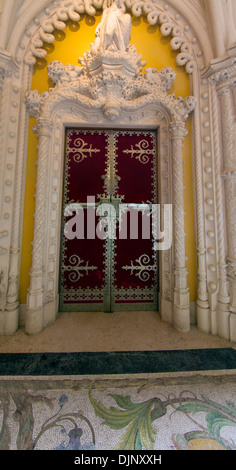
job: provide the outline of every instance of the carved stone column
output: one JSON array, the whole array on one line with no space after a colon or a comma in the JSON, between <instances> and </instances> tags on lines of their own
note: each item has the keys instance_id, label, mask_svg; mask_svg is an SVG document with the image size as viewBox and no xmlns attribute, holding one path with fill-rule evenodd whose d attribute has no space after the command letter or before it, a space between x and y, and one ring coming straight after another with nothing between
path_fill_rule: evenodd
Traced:
<instances>
[{"instance_id":1,"label":"carved stone column","mask_svg":"<svg viewBox=\"0 0 236 470\"><path fill-rule=\"evenodd\" d=\"M196 106L194 112L193 121L194 125L193 127L195 143L193 162L195 173L195 196L196 218L196 249L197 253L196 262L197 287L196 314L197 325L200 330L208 333L210 329L209 297L207 287L206 256L206 246L204 220L204 200L203 177L202 147L201 144L201 131L199 123L201 122L201 106ZM199 96L199 81L198 70L195 66L193 76L193 88L194 96Z\"/></svg>"},{"instance_id":2,"label":"carved stone column","mask_svg":"<svg viewBox=\"0 0 236 470\"><path fill-rule=\"evenodd\" d=\"M184 211L184 197L183 174L183 161L182 156L183 140L187 133L183 122L175 122L171 124L170 128L172 144L172 171L173 193L173 216L174 224L173 228L174 236L174 294L173 317L173 324L177 330L185 332L189 331L190 327L190 313L189 290L187 286L187 275L185 249Z\"/></svg>"},{"instance_id":3,"label":"carved stone column","mask_svg":"<svg viewBox=\"0 0 236 470\"><path fill-rule=\"evenodd\" d=\"M233 101L232 84L230 80L222 80L217 86L217 92L220 99L221 109L222 137L223 168L222 175L224 180L226 219L227 243L227 258L230 301L229 311L224 316L218 319L218 332L221 336L236 341L236 252L236 173L235 150L235 132L236 126L235 121Z\"/></svg>"},{"instance_id":4,"label":"carved stone column","mask_svg":"<svg viewBox=\"0 0 236 470\"><path fill-rule=\"evenodd\" d=\"M227 339L236 340L236 234L236 170L235 151L236 133L235 110L235 104L236 62L235 64L236 46L231 46L222 57L213 60L209 66L207 71L203 73L203 78L208 78L212 86L211 94L212 98L212 110L214 157L214 174L217 224L218 272L217 305L216 309L217 313L217 334L222 337Z\"/></svg>"},{"instance_id":5,"label":"carved stone column","mask_svg":"<svg viewBox=\"0 0 236 470\"><path fill-rule=\"evenodd\" d=\"M45 227L45 213L47 210L47 162L49 151L49 145L52 129L52 123L48 120L39 118L37 126L39 142L38 149L38 158L36 194L35 217L34 236L32 258L32 267L30 273L30 287L28 292L27 303L26 320L25 329L28 334L34 334L40 332L44 326L44 287L43 283L45 266L45 250L44 246L45 242L45 231L48 227Z\"/></svg>"},{"instance_id":6,"label":"carved stone column","mask_svg":"<svg viewBox=\"0 0 236 470\"><path fill-rule=\"evenodd\" d=\"M218 263L218 286L216 312L216 333L221 332L222 336L225 330L224 325L226 326L226 337L229 338L228 318L229 320L229 303L230 301L228 285L226 251L227 250L226 235L224 216L224 182L221 175L222 164L221 157L221 124L219 118L219 106L217 92L215 86L214 86L211 93L212 97L212 111L214 146L215 181L216 206L217 226Z\"/></svg>"},{"instance_id":7,"label":"carved stone column","mask_svg":"<svg viewBox=\"0 0 236 470\"><path fill-rule=\"evenodd\" d=\"M19 313L18 290L18 277L19 267L15 259L16 250L12 245L12 233L14 206L16 165L17 155L18 110L20 106L20 96L18 84L18 80L19 76L17 68L10 54L4 50L0 50L0 335L9 335L14 334L18 327Z\"/></svg>"}]
</instances>

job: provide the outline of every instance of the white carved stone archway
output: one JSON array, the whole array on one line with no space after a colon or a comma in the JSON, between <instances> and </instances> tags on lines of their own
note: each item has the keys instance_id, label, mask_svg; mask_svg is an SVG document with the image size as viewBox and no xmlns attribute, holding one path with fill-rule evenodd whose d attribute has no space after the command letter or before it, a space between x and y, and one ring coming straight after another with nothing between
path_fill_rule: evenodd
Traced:
<instances>
[{"instance_id":1,"label":"white carved stone archway","mask_svg":"<svg viewBox=\"0 0 236 470\"><path fill-rule=\"evenodd\" d=\"M160 166L167 165L167 188L163 187L165 180L161 177L159 182L161 198L160 203L164 204L164 189L167 204L173 204L173 253L161 252L160 275L160 307L161 315L173 323L176 328L182 331L188 331L190 327L190 306L187 279L185 248L183 179L182 164L182 143L186 134L185 121L196 105L193 97L175 99L168 92L175 78L174 72L167 67L158 72L154 69L146 69L145 73L141 73L142 67L141 59L134 46L130 46L129 42L124 46L123 37L117 39L113 47L113 35L109 36L109 47L105 47L102 42L102 18L99 35L81 60L82 66L65 66L57 61L50 64L48 68L49 75L56 85L54 89L40 96L36 90L26 94L26 104L28 111L37 118L37 131L39 140L38 153L38 170L35 205L35 221L30 288L28 295L26 319L26 331L31 334L39 332L47 325L55 320L58 308L58 284L61 222L60 223L64 149L63 138L66 126L116 128L155 128L159 131ZM111 22L119 21L120 15L125 24L125 37L127 41L127 24L131 18L114 5L103 13L109 16ZM165 173L161 167L160 175ZM118 19L112 15L119 15Z\"/></svg>"}]
</instances>

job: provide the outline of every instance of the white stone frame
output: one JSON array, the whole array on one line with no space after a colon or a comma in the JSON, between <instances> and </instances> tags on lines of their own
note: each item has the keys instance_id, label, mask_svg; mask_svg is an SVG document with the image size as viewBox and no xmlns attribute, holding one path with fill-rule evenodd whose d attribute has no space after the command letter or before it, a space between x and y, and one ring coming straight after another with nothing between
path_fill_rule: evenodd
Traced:
<instances>
[{"instance_id":1,"label":"white stone frame","mask_svg":"<svg viewBox=\"0 0 236 470\"><path fill-rule=\"evenodd\" d=\"M192 74L191 85L197 104L192 121L193 146L192 150L195 203L195 230L197 261L197 321L200 329L236 341L235 309L233 300L235 288L234 261L230 256L228 262L226 237L230 237L231 251L234 251L234 236L228 230L228 224L222 178L226 178L225 173L221 174L222 158L222 141L221 134L222 124L227 115L226 99L223 103L222 120L220 110L221 101L217 93L215 81L210 78L217 71L221 71L221 80L230 68L230 76L235 77L235 50L231 47L225 57L212 62L213 67L206 73L213 55L209 39L198 17L186 5L182 6L175 0L169 0L169 3L160 0L159 5L150 2L141 4L132 0L132 11L135 16L146 15L151 25L158 21L163 35L172 34L171 46L176 50L182 49L177 56L180 64L189 65L188 72ZM24 103L25 92L31 89L32 66L35 55L39 56L45 52L35 47L39 36L48 42L52 42L52 23L57 20L61 21L60 27L64 29L62 17L67 18L76 16L76 11L72 9L76 2L72 2L63 13L61 7L64 2L53 2L49 0L44 0L28 8L25 22L20 18L12 33L7 50L0 53L1 88L0 167L0 215L1 219L0 244L0 334L12 334L17 330L19 323L19 308L18 291L24 192L25 170L26 164L28 119ZM85 1L85 9L88 14L93 14L94 8L93 3ZM230 80L230 89L235 101L235 79ZM234 135L234 127L232 123L229 129L231 143ZM235 116L230 109L231 123L235 121ZM25 60L31 50L32 62Z\"/></svg>"},{"instance_id":2,"label":"white stone frame","mask_svg":"<svg viewBox=\"0 0 236 470\"><path fill-rule=\"evenodd\" d=\"M174 204L174 238L173 249L167 252L160 252L160 311L163 319L174 324L176 328L182 331L188 331L190 327L190 310L185 259L184 224L183 195L182 160L182 142L186 133L183 121L176 121L172 120L168 109L161 103L143 107L139 110L123 110L120 118L112 122L104 116L102 109L85 109L78 101L54 96L49 105L50 97L47 101L46 112L42 112L38 118L37 130L39 139L38 152L38 172L35 202L35 223L31 273L30 271L31 282L28 297L25 329L30 334L37 333L49 324L55 321L58 310L58 290L61 232L61 205L64 159L64 136L66 127L91 128L158 129L159 155L158 153L160 181L160 204Z\"/></svg>"}]
</instances>

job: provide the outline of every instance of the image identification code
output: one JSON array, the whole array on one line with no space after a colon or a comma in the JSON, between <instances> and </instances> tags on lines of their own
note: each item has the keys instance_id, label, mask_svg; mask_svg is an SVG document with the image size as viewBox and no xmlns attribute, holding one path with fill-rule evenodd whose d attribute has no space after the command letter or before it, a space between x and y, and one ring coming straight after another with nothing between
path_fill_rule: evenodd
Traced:
<instances>
[{"instance_id":1,"label":"image identification code","mask_svg":"<svg viewBox=\"0 0 236 470\"><path fill-rule=\"evenodd\" d=\"M128 455L122 454L118 454L116 459L113 454L111 459L109 456L90 456L82 454L74 459L74 464L79 465L98 465L104 468L110 463L115 463L121 465L123 465L127 467L131 465L152 465L161 464L161 455L157 455L153 454L149 455L145 454L142 455L138 454L133 455L127 454Z\"/></svg>"}]
</instances>

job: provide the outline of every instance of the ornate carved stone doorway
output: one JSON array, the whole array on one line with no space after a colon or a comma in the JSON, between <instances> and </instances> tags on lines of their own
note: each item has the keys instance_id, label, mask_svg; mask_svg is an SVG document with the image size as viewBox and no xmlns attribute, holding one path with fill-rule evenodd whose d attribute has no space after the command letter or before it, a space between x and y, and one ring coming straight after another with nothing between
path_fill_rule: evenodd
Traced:
<instances>
[{"instance_id":1,"label":"ornate carved stone doorway","mask_svg":"<svg viewBox=\"0 0 236 470\"><path fill-rule=\"evenodd\" d=\"M154 225L152 210L157 209L157 164L156 131L98 130L86 130L66 129L66 149L64 181L62 239L60 278L60 311L101 311L158 310L157 298L158 294L158 274L157 263L158 253L155 249L155 234L152 229Z\"/></svg>"},{"instance_id":2,"label":"ornate carved stone doorway","mask_svg":"<svg viewBox=\"0 0 236 470\"><path fill-rule=\"evenodd\" d=\"M197 103L193 97L175 98L169 91L175 78L175 74L172 69L165 67L159 71L149 68L142 72L144 64L136 51L135 46L127 45L127 24L124 30L125 44L121 43L122 48L112 43L107 49L98 34L94 42L81 60L81 66L64 65L56 60L48 66L48 74L56 87L40 95L37 89L26 94L25 102L29 112L37 118L38 148L38 170L35 204L35 218L30 287L28 292L25 330L31 334L36 333L55 320L58 310L58 284L60 264L60 247L62 192L65 128L70 127L110 129L158 129L159 174L161 174L159 203L173 205L173 243L171 249L160 254L160 264L159 307L162 319L170 322L180 331L190 331L190 307L186 265L185 246L182 153L183 140L186 135L185 122ZM119 18L130 26L131 17L115 6L104 12L104 17Z\"/></svg>"}]
</instances>

